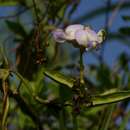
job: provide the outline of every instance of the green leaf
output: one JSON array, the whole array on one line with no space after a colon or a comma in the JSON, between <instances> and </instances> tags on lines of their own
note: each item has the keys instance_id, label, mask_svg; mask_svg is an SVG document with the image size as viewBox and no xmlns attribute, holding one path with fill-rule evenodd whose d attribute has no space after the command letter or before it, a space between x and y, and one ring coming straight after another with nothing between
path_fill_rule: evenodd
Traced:
<instances>
[{"instance_id":1,"label":"green leaf","mask_svg":"<svg viewBox=\"0 0 130 130\"><path fill-rule=\"evenodd\" d=\"M113 88L111 89L106 91L100 94L100 97L102 95L103 96L104 95L111 94L118 91L118 89L117 88Z\"/></svg>"},{"instance_id":2,"label":"green leaf","mask_svg":"<svg viewBox=\"0 0 130 130\"><path fill-rule=\"evenodd\" d=\"M2 127L3 129L6 124L8 114L9 108L9 97L7 97L4 103L3 113L2 120Z\"/></svg>"},{"instance_id":3,"label":"green leaf","mask_svg":"<svg viewBox=\"0 0 130 130\"><path fill-rule=\"evenodd\" d=\"M6 20L6 22L5 20L6 24L10 30L11 31L17 35L22 36L20 37L24 37L27 36L26 32L22 25L21 24L17 22L11 21Z\"/></svg>"},{"instance_id":4,"label":"green leaf","mask_svg":"<svg viewBox=\"0 0 130 130\"><path fill-rule=\"evenodd\" d=\"M93 106L102 105L114 103L124 100L130 98L130 91L121 91L119 92L115 92L108 94L105 95L104 93L102 96L102 94L98 96L93 97L92 96L91 101L93 105Z\"/></svg>"},{"instance_id":5,"label":"green leaf","mask_svg":"<svg viewBox=\"0 0 130 130\"><path fill-rule=\"evenodd\" d=\"M126 21L130 21L130 16L122 16L122 19Z\"/></svg>"},{"instance_id":6,"label":"green leaf","mask_svg":"<svg viewBox=\"0 0 130 130\"><path fill-rule=\"evenodd\" d=\"M0 79L1 79L5 80L9 75L9 69L0 69Z\"/></svg>"},{"instance_id":7,"label":"green leaf","mask_svg":"<svg viewBox=\"0 0 130 130\"><path fill-rule=\"evenodd\" d=\"M30 82L22 76L22 75L15 71L12 71L16 76L19 80L21 80L23 84L28 92L29 93L32 95L33 93L31 92L33 92L31 87L32 87Z\"/></svg>"},{"instance_id":8,"label":"green leaf","mask_svg":"<svg viewBox=\"0 0 130 130\"><path fill-rule=\"evenodd\" d=\"M46 70L45 68L44 73L45 75L59 83L67 86L71 88L75 85L74 84L75 80L72 78L66 76L58 72L50 70Z\"/></svg>"}]
</instances>

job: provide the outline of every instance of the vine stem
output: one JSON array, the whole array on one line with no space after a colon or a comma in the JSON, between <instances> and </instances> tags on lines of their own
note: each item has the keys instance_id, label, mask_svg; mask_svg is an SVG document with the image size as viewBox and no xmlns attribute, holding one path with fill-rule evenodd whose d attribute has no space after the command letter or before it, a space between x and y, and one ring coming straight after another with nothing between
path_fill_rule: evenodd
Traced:
<instances>
[{"instance_id":1,"label":"vine stem","mask_svg":"<svg viewBox=\"0 0 130 130\"><path fill-rule=\"evenodd\" d=\"M80 48L80 85L81 87L84 83L84 70L83 59L83 55L84 49L82 48Z\"/></svg>"}]
</instances>

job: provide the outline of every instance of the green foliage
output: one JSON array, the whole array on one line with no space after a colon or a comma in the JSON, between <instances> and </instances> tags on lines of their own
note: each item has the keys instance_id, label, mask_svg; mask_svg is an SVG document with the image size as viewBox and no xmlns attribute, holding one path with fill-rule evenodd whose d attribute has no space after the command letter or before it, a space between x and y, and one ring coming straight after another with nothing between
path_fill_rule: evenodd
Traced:
<instances>
[{"instance_id":1,"label":"green foliage","mask_svg":"<svg viewBox=\"0 0 130 130\"><path fill-rule=\"evenodd\" d=\"M19 129L24 130L88 130L106 130L110 129L114 130L118 129L115 123L115 120L122 116L122 122L119 127L120 130L124 130L128 121L130 114L124 117L130 98L130 86L129 62L130 58L128 54L125 52L119 55L112 68L107 65L101 60L103 57L92 51L90 52L95 55L98 61L98 64L91 64L87 66L83 64L82 54L80 51L80 57L78 51L82 49L76 49L70 44L57 44L52 37L51 32L56 28L60 26L65 27L71 23L70 18L77 9L80 2L79 0L74 1L72 0L42 0L8 1L0 1L0 6L15 6L26 10L16 13L13 17L14 19L6 19L4 22L9 31L5 34L11 34L11 39L5 39L2 41L10 40L5 51L0 50L0 129L5 130L15 130ZM119 33L107 33L107 40L116 40L121 41L129 46L130 27L124 26L119 29ZM79 23L89 19L94 18L105 13L106 11L106 7L100 7L84 15L77 18L74 23ZM19 16L24 13L27 17L32 17L29 24L31 28L29 28L23 23L26 21L23 16ZM130 3L126 1L120 8L120 10L126 9L130 7ZM111 12L117 7L117 3L110 5L112 6L107 10ZM124 21L130 21L130 16L125 15L121 16ZM5 53L10 52L10 48L13 48L13 56ZM4 42L4 48L7 43ZM82 78L83 82L80 82ZM16 42L18 43L16 47ZM118 104L119 101L121 105Z\"/></svg>"},{"instance_id":2,"label":"green foliage","mask_svg":"<svg viewBox=\"0 0 130 130\"><path fill-rule=\"evenodd\" d=\"M101 95L93 97L92 97L91 101L92 101L93 106L100 105L108 104L118 102L128 98L130 98L130 92L128 91L118 91L120 92L115 92L108 94L103 95L99 96Z\"/></svg>"}]
</instances>

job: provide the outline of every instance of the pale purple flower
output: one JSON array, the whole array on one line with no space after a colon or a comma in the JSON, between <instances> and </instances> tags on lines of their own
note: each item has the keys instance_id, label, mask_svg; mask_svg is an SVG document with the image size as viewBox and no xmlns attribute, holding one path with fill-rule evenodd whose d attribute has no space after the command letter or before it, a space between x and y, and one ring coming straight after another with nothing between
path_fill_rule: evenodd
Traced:
<instances>
[{"instance_id":1,"label":"pale purple flower","mask_svg":"<svg viewBox=\"0 0 130 130\"><path fill-rule=\"evenodd\" d=\"M98 36L97 33L88 27L86 27L85 30L88 34L87 35L88 38L90 42L99 42Z\"/></svg>"},{"instance_id":2,"label":"pale purple flower","mask_svg":"<svg viewBox=\"0 0 130 130\"><path fill-rule=\"evenodd\" d=\"M60 43L66 42L64 41L66 40L64 31L61 29L55 29L52 33L55 40L56 41Z\"/></svg>"},{"instance_id":3,"label":"pale purple flower","mask_svg":"<svg viewBox=\"0 0 130 130\"><path fill-rule=\"evenodd\" d=\"M90 27L85 27L85 29L83 30L78 30L75 34L75 38L79 45L81 45L85 47L87 51L88 50L92 48L95 48L102 42L97 33L89 28Z\"/></svg>"},{"instance_id":4,"label":"pale purple flower","mask_svg":"<svg viewBox=\"0 0 130 130\"><path fill-rule=\"evenodd\" d=\"M87 45L89 41L87 34L88 36L88 32L85 30L79 30L77 31L76 31L75 35L75 39L79 45L86 47L87 47Z\"/></svg>"},{"instance_id":5,"label":"pale purple flower","mask_svg":"<svg viewBox=\"0 0 130 130\"><path fill-rule=\"evenodd\" d=\"M82 29L83 31L84 26L79 24L74 24L76 25L70 25L65 29L66 39L69 40L74 40L75 39L75 35L76 31L81 30Z\"/></svg>"},{"instance_id":6,"label":"pale purple flower","mask_svg":"<svg viewBox=\"0 0 130 130\"><path fill-rule=\"evenodd\" d=\"M91 29L91 28L87 26L86 28L85 26L78 24L74 24L76 25L69 25L69 26L65 28L65 31L61 29L57 29L52 32L53 36L55 40L56 41L60 43L67 41L71 42L69 43L74 43L74 45L77 45L79 47L83 47L87 50L94 48L95 48L101 44L104 40L105 36L104 37L105 32L102 30L101 30L97 33ZM74 41L76 42L73 42Z\"/></svg>"}]
</instances>

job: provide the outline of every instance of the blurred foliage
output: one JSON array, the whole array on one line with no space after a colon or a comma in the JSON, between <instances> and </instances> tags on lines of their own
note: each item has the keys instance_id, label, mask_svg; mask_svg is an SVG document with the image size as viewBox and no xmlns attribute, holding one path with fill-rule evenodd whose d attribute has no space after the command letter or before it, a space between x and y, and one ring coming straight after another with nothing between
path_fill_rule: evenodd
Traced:
<instances>
[{"instance_id":1,"label":"blurred foliage","mask_svg":"<svg viewBox=\"0 0 130 130\"><path fill-rule=\"evenodd\" d=\"M4 19L4 34L12 37L3 37L3 41L0 33L1 40L0 53L0 125L0 129L5 130L73 130L109 130L107 129L116 130L125 130L129 119L130 112L125 110L129 107L130 89L130 70L129 66L130 56L125 52L121 54L115 62L113 67L110 68L102 59L103 57L102 53L100 55L94 51L90 52L97 58L98 64L85 65L84 78L85 83L81 85L79 78L80 69L79 58L79 49L75 49L71 44L59 44L54 41L51 35L51 31L57 27L61 27L63 28L72 23L79 23L91 18L95 18L100 15L111 12L117 7L118 3L112 4L107 13L106 11L106 7L95 8L95 10L81 16L74 20L70 21L72 16L80 4L80 0L4 0L0 0L0 6L17 7L16 13L6 16L0 17L0 19ZM129 39L130 31L130 27L122 26L117 33L108 32L107 40L117 40L122 41L123 45L130 45ZM130 2L125 2L120 8L120 10L130 8ZM126 22L130 22L130 16L124 15L121 18ZM27 26L24 22L28 18L31 22ZM123 119L121 123L116 123L119 118Z\"/></svg>"}]
</instances>

